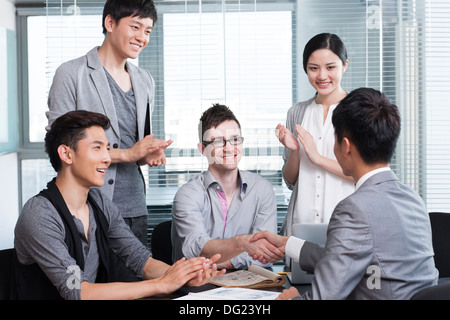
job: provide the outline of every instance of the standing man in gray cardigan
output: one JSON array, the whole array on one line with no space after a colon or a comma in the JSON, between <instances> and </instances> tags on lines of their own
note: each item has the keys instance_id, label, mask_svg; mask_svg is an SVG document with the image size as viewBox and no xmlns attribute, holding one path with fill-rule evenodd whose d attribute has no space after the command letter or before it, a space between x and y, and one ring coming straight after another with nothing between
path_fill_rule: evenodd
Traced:
<instances>
[{"instance_id":1,"label":"standing man in gray cardigan","mask_svg":"<svg viewBox=\"0 0 450 320\"><path fill-rule=\"evenodd\" d=\"M154 105L155 83L149 72L128 62L127 59L135 59L149 42L151 32L157 19L157 13L152 0L139 1L135 0L107 0L103 13L103 31L105 38L102 45L91 50L85 56L63 63L56 71L48 98L48 130L55 119L71 110L85 110L102 113L110 119L111 127L105 131L110 142L112 164L105 177L105 184L101 189L115 204L138 239L145 244L147 235L145 184L140 165L147 164L151 166L165 164L164 151L172 142L155 139L151 133L151 115Z\"/></svg>"},{"instance_id":2,"label":"standing man in gray cardigan","mask_svg":"<svg viewBox=\"0 0 450 320\"><path fill-rule=\"evenodd\" d=\"M299 263L303 270L315 272L310 290L301 297L294 287L285 291L279 299L316 299L409 299L419 290L437 283L438 272L434 264L430 222L425 204L417 193L398 179L388 166L393 154L400 131L400 118L397 107L389 102L385 95L374 89L362 88L353 91L339 103L333 113L332 122L335 128L335 140L334 153L345 174L353 177L356 184L356 191L338 204L333 212L329 223L325 248L313 243L293 237L283 237L267 232L257 234L253 240L265 238Z\"/></svg>"}]
</instances>

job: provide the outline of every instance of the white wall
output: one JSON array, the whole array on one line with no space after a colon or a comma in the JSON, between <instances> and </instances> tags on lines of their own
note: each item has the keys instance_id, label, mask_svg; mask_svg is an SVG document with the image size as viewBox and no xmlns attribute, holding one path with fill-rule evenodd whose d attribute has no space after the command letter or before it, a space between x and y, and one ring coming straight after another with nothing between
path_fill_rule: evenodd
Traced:
<instances>
[{"instance_id":1,"label":"white wall","mask_svg":"<svg viewBox=\"0 0 450 320\"><path fill-rule=\"evenodd\" d=\"M18 162L16 153L10 153L12 154L0 155L0 249L11 248L13 245L13 232L16 221L19 214L18 175ZM15 8L12 1L0 0L0 25L9 29L15 31Z\"/></svg>"},{"instance_id":2,"label":"white wall","mask_svg":"<svg viewBox=\"0 0 450 320\"><path fill-rule=\"evenodd\" d=\"M15 20L15 7L12 0L0 0L0 25L9 29L15 31L16 27Z\"/></svg>"}]
</instances>

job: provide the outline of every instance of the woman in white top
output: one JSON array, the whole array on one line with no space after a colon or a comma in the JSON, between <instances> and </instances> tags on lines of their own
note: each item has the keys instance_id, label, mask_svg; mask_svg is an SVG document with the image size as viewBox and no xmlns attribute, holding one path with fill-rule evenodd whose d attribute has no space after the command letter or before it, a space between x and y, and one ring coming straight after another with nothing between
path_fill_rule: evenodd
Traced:
<instances>
[{"instance_id":1,"label":"woman in white top","mask_svg":"<svg viewBox=\"0 0 450 320\"><path fill-rule=\"evenodd\" d=\"M303 67L311 84L317 92L314 97L306 101L298 103L290 108L287 115L286 127L280 124L276 127L276 135L285 148L283 158L285 162L283 168L283 176L288 188L293 189L287 215L282 228L283 234L290 235L292 224L297 223L327 223L337 203L354 191L354 183L351 178L344 175L334 155L334 130L331 120L333 110L336 106L347 94L341 86L341 79L348 66L347 52L343 43L337 35L326 33L315 35L306 45L303 54Z\"/></svg>"}]
</instances>

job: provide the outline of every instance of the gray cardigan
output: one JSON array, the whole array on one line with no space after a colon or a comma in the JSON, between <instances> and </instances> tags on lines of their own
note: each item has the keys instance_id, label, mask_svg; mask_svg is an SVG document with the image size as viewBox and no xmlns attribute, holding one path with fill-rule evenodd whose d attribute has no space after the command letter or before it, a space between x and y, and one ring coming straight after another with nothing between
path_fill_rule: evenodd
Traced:
<instances>
[{"instance_id":1,"label":"gray cardigan","mask_svg":"<svg viewBox=\"0 0 450 320\"><path fill-rule=\"evenodd\" d=\"M309 99L309 100L297 103L288 110L286 124L286 128L292 132L296 137L298 132L294 129L296 124L301 124L305 113L306 108L311 104L315 97ZM287 213L282 225L281 230L281 234L288 236L292 235L291 234L291 230L293 217L293 212L297 198L298 184L297 182L293 185L287 182L283 175L284 181L289 189L292 190L290 201L288 207ZM290 150L286 148L284 148L283 158L284 162L283 169L289 156Z\"/></svg>"},{"instance_id":2,"label":"gray cardigan","mask_svg":"<svg viewBox=\"0 0 450 320\"><path fill-rule=\"evenodd\" d=\"M49 110L46 114L48 121L47 131L56 118L67 112L80 109L101 113L109 117L112 126L105 132L112 148L120 148L120 132L114 103L107 78L97 52L99 47L95 47L84 56L64 63L57 69L49 92L48 101ZM149 117L149 125L151 125L151 116L154 106L154 96L155 86L154 81L149 72L127 62L126 67L130 75L136 100L138 136L138 141L144 137L147 113ZM113 164L107 171L105 178L105 184L101 189L111 200L114 192L114 183L117 169L117 165Z\"/></svg>"}]
</instances>

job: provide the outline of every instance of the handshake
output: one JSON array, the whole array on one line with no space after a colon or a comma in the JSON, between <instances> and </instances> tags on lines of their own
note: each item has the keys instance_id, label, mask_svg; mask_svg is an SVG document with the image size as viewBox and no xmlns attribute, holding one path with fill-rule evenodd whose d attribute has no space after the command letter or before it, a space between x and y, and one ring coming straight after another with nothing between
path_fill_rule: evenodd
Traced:
<instances>
[{"instance_id":1,"label":"handshake","mask_svg":"<svg viewBox=\"0 0 450 320\"><path fill-rule=\"evenodd\" d=\"M250 257L264 264L268 263L272 263L277 261L283 258L285 254L285 248L287 241L289 237L285 236L281 236L273 233L269 231L263 231L257 233L253 235L249 235L249 247L244 251L247 251Z\"/></svg>"},{"instance_id":2,"label":"handshake","mask_svg":"<svg viewBox=\"0 0 450 320\"><path fill-rule=\"evenodd\" d=\"M285 236L281 236L273 233L269 231L263 231L250 236L249 243L257 250L250 252L252 251L247 251L249 255L255 260L257 260L263 264L276 262L284 257L285 253L285 247L289 237ZM297 289L293 286L288 289L283 290L283 291L275 300L289 300L295 297L301 296Z\"/></svg>"}]
</instances>

